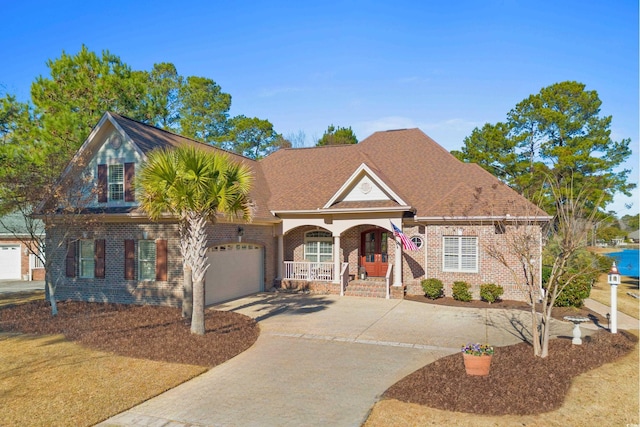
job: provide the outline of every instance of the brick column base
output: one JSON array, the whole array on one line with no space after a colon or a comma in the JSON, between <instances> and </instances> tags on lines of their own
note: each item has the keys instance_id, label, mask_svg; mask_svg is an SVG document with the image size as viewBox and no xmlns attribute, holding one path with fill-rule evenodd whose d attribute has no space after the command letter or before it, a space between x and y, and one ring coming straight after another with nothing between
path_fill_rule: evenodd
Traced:
<instances>
[{"instance_id":1,"label":"brick column base","mask_svg":"<svg viewBox=\"0 0 640 427\"><path fill-rule=\"evenodd\" d=\"M390 286L390 298L393 299L404 299L405 291L405 286L403 285L401 286Z\"/></svg>"}]
</instances>

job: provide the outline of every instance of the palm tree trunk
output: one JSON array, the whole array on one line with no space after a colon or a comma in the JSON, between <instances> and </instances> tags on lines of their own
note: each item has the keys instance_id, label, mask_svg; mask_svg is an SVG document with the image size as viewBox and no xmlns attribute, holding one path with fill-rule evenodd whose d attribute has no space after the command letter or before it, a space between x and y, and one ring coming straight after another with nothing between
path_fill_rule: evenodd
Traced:
<instances>
[{"instance_id":1,"label":"palm tree trunk","mask_svg":"<svg viewBox=\"0 0 640 427\"><path fill-rule=\"evenodd\" d=\"M205 334L204 307L205 303L204 298L204 280L196 280L193 284L193 312L191 320L191 330L190 328L192 334L203 335Z\"/></svg>"},{"instance_id":2,"label":"palm tree trunk","mask_svg":"<svg viewBox=\"0 0 640 427\"><path fill-rule=\"evenodd\" d=\"M189 251L190 241L188 221L184 216L179 223L179 228L180 250L183 260L183 288L182 311L182 317L190 320L192 316L193 306L193 283L191 263L190 255Z\"/></svg>"},{"instance_id":3,"label":"palm tree trunk","mask_svg":"<svg viewBox=\"0 0 640 427\"><path fill-rule=\"evenodd\" d=\"M205 274L208 267L206 252L206 246L207 244L205 227L207 222L203 216L193 212L189 216L189 226L190 245L189 252L192 263L193 291L193 313L191 323L191 333L202 335L205 333L204 315L205 297L204 292Z\"/></svg>"},{"instance_id":4,"label":"palm tree trunk","mask_svg":"<svg viewBox=\"0 0 640 427\"><path fill-rule=\"evenodd\" d=\"M182 317L188 319L192 319L193 305L193 290L192 271L190 266L185 263L183 266L183 289L182 312Z\"/></svg>"}]
</instances>

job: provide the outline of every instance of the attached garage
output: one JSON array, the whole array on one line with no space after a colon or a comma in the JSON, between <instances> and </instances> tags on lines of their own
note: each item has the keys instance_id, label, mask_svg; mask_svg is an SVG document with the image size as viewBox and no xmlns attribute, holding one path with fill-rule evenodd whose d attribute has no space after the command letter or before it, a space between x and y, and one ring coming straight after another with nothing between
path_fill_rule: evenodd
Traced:
<instances>
[{"instance_id":1,"label":"attached garage","mask_svg":"<svg viewBox=\"0 0 640 427\"><path fill-rule=\"evenodd\" d=\"M264 282L263 271L263 247L258 245L238 243L236 244L228 244L211 247L207 253L210 266L207 271L205 279L205 304L209 305L241 297L262 291Z\"/></svg>"},{"instance_id":2,"label":"attached garage","mask_svg":"<svg viewBox=\"0 0 640 427\"><path fill-rule=\"evenodd\" d=\"M6 279L17 280L21 279L21 260L20 245L0 245L0 279Z\"/></svg>"}]
</instances>

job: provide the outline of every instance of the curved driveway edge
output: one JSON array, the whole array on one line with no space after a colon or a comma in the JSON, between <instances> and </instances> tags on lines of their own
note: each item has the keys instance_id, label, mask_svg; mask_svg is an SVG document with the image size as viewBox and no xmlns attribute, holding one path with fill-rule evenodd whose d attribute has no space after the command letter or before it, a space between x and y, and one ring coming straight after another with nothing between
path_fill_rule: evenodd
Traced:
<instances>
[{"instance_id":1,"label":"curved driveway edge","mask_svg":"<svg viewBox=\"0 0 640 427\"><path fill-rule=\"evenodd\" d=\"M406 300L390 300L349 297L278 294L259 294L214 307L220 310L233 310L256 318L260 323L261 335L250 349L200 376L104 422L102 426L361 426L373 405L387 388L408 374L440 357L459 351L460 346L468 342L487 342L499 346L520 342L529 324L528 313L512 311L479 309L463 309L423 304ZM571 325L557 321L555 333L570 336Z\"/></svg>"}]
</instances>

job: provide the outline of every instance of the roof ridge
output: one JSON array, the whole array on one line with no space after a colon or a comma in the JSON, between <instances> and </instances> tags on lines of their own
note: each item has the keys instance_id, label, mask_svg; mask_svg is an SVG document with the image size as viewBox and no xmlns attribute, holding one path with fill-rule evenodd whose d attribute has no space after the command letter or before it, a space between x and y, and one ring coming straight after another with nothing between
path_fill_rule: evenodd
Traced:
<instances>
[{"instance_id":1,"label":"roof ridge","mask_svg":"<svg viewBox=\"0 0 640 427\"><path fill-rule=\"evenodd\" d=\"M164 129L157 127L153 125L136 120L124 115L112 112L106 112L109 114L116 117L130 121L135 123L152 129L158 131L180 138L211 148L236 156L238 156L250 161L257 162L257 160L251 158L243 155L211 144L206 142L200 141L196 139L189 137Z\"/></svg>"}]
</instances>

